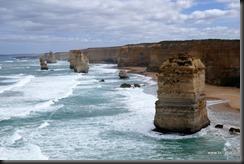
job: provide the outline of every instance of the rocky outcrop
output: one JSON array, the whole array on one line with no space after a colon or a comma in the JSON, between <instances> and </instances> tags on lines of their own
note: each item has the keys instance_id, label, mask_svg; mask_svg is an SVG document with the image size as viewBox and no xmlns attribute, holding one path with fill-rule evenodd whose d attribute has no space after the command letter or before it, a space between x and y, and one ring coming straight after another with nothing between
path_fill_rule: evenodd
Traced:
<instances>
[{"instance_id":1,"label":"rocky outcrop","mask_svg":"<svg viewBox=\"0 0 244 164\"><path fill-rule=\"evenodd\" d=\"M106 80L103 79L99 80L99 82L106 82L104 81Z\"/></svg>"},{"instance_id":2,"label":"rocky outcrop","mask_svg":"<svg viewBox=\"0 0 244 164\"><path fill-rule=\"evenodd\" d=\"M133 86L130 84L124 83L119 86L122 88L129 88Z\"/></svg>"},{"instance_id":3,"label":"rocky outcrop","mask_svg":"<svg viewBox=\"0 0 244 164\"><path fill-rule=\"evenodd\" d=\"M74 69L74 72L81 73L88 73L89 65L89 61L87 57L79 50L71 50L69 54L70 58L69 59L70 65L70 69Z\"/></svg>"},{"instance_id":4,"label":"rocky outcrop","mask_svg":"<svg viewBox=\"0 0 244 164\"><path fill-rule=\"evenodd\" d=\"M167 60L164 61L160 68L158 76L158 101L156 101L156 111L154 120L154 124L157 131L164 132L174 132L178 133L191 134L197 132L210 124L208 117L206 108L205 87L205 67L199 58L192 57L187 54L180 53L174 56L170 56Z\"/></svg>"},{"instance_id":5,"label":"rocky outcrop","mask_svg":"<svg viewBox=\"0 0 244 164\"><path fill-rule=\"evenodd\" d=\"M90 48L81 50L86 57L87 55L87 59L88 57L90 63L117 63L117 59L120 52L121 47L105 47L101 48Z\"/></svg>"},{"instance_id":6,"label":"rocky outcrop","mask_svg":"<svg viewBox=\"0 0 244 164\"><path fill-rule=\"evenodd\" d=\"M223 125L222 124L219 124L215 125L215 128L223 128Z\"/></svg>"},{"instance_id":7,"label":"rocky outcrop","mask_svg":"<svg viewBox=\"0 0 244 164\"><path fill-rule=\"evenodd\" d=\"M141 85L136 83L134 84L123 83L123 85L122 83L120 87L123 88L132 88L130 87L135 88L140 88L141 86Z\"/></svg>"},{"instance_id":8,"label":"rocky outcrop","mask_svg":"<svg viewBox=\"0 0 244 164\"><path fill-rule=\"evenodd\" d=\"M164 41L157 43L151 43L128 45L122 46L120 53L118 57L118 67L129 66L140 66L147 67L147 71L155 72L159 71L160 66L164 60L166 60L170 55L179 53L180 52L187 52L192 55L201 59L206 68L205 70L206 74L206 82L210 84L224 85L228 82L233 84L233 81L238 81L238 77L240 77L240 40L229 40L211 39L206 40L198 40L176 41Z\"/></svg>"},{"instance_id":9,"label":"rocky outcrop","mask_svg":"<svg viewBox=\"0 0 244 164\"><path fill-rule=\"evenodd\" d=\"M129 77L126 71L125 70L121 70L119 73L119 77L122 79L123 78L129 78Z\"/></svg>"},{"instance_id":10,"label":"rocky outcrop","mask_svg":"<svg viewBox=\"0 0 244 164\"><path fill-rule=\"evenodd\" d=\"M238 128L231 127L229 130L230 133L240 133L240 129Z\"/></svg>"},{"instance_id":11,"label":"rocky outcrop","mask_svg":"<svg viewBox=\"0 0 244 164\"><path fill-rule=\"evenodd\" d=\"M44 60L45 59L47 63L57 63L54 53L51 51L50 52L45 54L44 56Z\"/></svg>"},{"instance_id":12,"label":"rocky outcrop","mask_svg":"<svg viewBox=\"0 0 244 164\"><path fill-rule=\"evenodd\" d=\"M40 62L41 70L48 70L48 67L46 61L42 58L40 56L39 60Z\"/></svg>"}]
</instances>

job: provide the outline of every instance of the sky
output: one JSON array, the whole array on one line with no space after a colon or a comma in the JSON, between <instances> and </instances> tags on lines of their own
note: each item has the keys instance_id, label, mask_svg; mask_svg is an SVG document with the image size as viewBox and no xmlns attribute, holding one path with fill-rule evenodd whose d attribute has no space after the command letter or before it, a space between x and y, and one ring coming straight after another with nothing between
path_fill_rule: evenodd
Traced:
<instances>
[{"instance_id":1,"label":"sky","mask_svg":"<svg viewBox=\"0 0 244 164\"><path fill-rule=\"evenodd\" d=\"M240 39L240 0L0 0L0 54L44 53L49 51L58 52L67 52L72 49L79 49L95 47L102 47L119 46L128 44L147 43L169 40L215 39Z\"/></svg>"}]
</instances>

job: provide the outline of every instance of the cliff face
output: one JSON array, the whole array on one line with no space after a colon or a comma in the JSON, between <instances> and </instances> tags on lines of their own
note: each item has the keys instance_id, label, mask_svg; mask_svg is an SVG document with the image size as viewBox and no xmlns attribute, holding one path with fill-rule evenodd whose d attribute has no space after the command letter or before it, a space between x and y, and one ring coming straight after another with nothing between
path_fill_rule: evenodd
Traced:
<instances>
[{"instance_id":1,"label":"cliff face","mask_svg":"<svg viewBox=\"0 0 244 164\"><path fill-rule=\"evenodd\" d=\"M54 53L56 60L68 60L69 58L69 52L56 52Z\"/></svg>"},{"instance_id":2,"label":"cliff face","mask_svg":"<svg viewBox=\"0 0 244 164\"><path fill-rule=\"evenodd\" d=\"M205 89L205 68L203 64L199 58L192 57L186 54L179 54L176 56L172 56L165 60L160 68L158 76L158 100L156 103L156 111L154 120L154 124L156 128L156 130L164 132L173 132L191 134L196 132L209 125L210 123L207 115L206 104L206 100L204 91Z\"/></svg>"},{"instance_id":3,"label":"cliff face","mask_svg":"<svg viewBox=\"0 0 244 164\"><path fill-rule=\"evenodd\" d=\"M90 48L81 50L82 53L88 58L90 63L117 63L117 59L119 54L120 54L120 47L105 47L103 48Z\"/></svg>"},{"instance_id":4,"label":"cliff face","mask_svg":"<svg viewBox=\"0 0 244 164\"><path fill-rule=\"evenodd\" d=\"M159 43L143 44L133 45L129 45L121 47L121 52L118 57L118 66L147 66L147 71L157 72L160 66L164 60L168 58L171 54L175 54L181 52L186 52L194 56L199 57L206 67L206 82L210 84L221 84L225 79L240 76L240 40L193 40L191 41L164 41Z\"/></svg>"},{"instance_id":5,"label":"cliff face","mask_svg":"<svg viewBox=\"0 0 244 164\"><path fill-rule=\"evenodd\" d=\"M129 66L142 66L146 67L149 65L150 59L150 53L152 53L146 44L139 44L137 45L132 45L122 46L120 50L120 52L118 56L118 67Z\"/></svg>"},{"instance_id":6,"label":"cliff face","mask_svg":"<svg viewBox=\"0 0 244 164\"><path fill-rule=\"evenodd\" d=\"M149 43L129 45L118 47L90 48L81 50L81 51L88 58L90 63L118 63L118 67L129 66L140 66L147 67L147 71L158 72L160 66L164 60L168 58L172 54L176 54L180 52L186 52L196 57L199 57L206 67L205 71L206 77L206 82L210 84L223 85L237 86L240 82L240 40L228 40L211 39L207 40L200 40L178 41L164 41L157 43ZM68 60L67 55L68 54L62 53L58 55L61 58Z\"/></svg>"}]
</instances>

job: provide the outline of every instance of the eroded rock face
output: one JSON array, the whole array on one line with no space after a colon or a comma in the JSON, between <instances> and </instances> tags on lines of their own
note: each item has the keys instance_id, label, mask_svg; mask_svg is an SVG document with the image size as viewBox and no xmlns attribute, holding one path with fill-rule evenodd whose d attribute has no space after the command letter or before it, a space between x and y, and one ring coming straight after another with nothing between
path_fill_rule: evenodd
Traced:
<instances>
[{"instance_id":1,"label":"eroded rock face","mask_svg":"<svg viewBox=\"0 0 244 164\"><path fill-rule=\"evenodd\" d=\"M42 70L48 70L48 67L46 62L43 58L39 58L41 69Z\"/></svg>"},{"instance_id":2,"label":"eroded rock face","mask_svg":"<svg viewBox=\"0 0 244 164\"><path fill-rule=\"evenodd\" d=\"M129 78L129 77L126 71L125 70L121 70L119 73L119 77L122 78Z\"/></svg>"},{"instance_id":3,"label":"eroded rock face","mask_svg":"<svg viewBox=\"0 0 244 164\"><path fill-rule=\"evenodd\" d=\"M199 58L192 57L187 54L179 54L170 57L164 61L160 68L158 76L158 101L156 101L156 111L154 120L154 124L157 131L169 133L175 132L178 133L191 134L199 131L210 124L208 117L206 108L205 87L205 67Z\"/></svg>"},{"instance_id":4,"label":"eroded rock face","mask_svg":"<svg viewBox=\"0 0 244 164\"><path fill-rule=\"evenodd\" d=\"M57 63L54 53L51 51L50 52L45 54L44 57L45 55L45 59L47 63Z\"/></svg>"},{"instance_id":5,"label":"eroded rock face","mask_svg":"<svg viewBox=\"0 0 244 164\"><path fill-rule=\"evenodd\" d=\"M87 57L79 50L71 50L69 55L70 55L69 61L70 63L70 69L74 69L74 72L81 73L88 73L89 65L89 61Z\"/></svg>"}]
</instances>

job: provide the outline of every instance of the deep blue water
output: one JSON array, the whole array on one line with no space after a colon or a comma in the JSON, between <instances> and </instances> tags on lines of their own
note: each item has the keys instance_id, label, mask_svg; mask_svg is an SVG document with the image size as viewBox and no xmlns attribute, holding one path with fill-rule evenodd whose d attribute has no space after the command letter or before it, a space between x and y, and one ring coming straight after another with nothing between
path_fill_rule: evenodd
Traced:
<instances>
[{"instance_id":1,"label":"deep blue water","mask_svg":"<svg viewBox=\"0 0 244 164\"><path fill-rule=\"evenodd\" d=\"M208 101L208 113L211 125L197 133L192 135L181 136L176 134L162 134L152 131L154 128L153 122L155 111L155 102L157 99L157 84L148 77L129 73L130 79L119 79L118 75L119 69L114 68L114 64L90 64L90 68L88 74L78 74L69 69L69 63L66 61L59 61L54 64L49 64L49 71L44 71L40 70L39 60L28 58L17 59L13 56L0 56L0 159L5 160L11 159L24 160L34 159L67 160L201 160L240 160L240 135L231 135L228 131L228 127L233 126L240 127L240 115L230 112L215 112L212 108L211 103L219 103L216 101ZM132 84L135 83L143 84L142 88L120 88L119 86L124 82ZM225 123L225 129L217 129L213 127L217 123ZM106 82L99 82L102 78Z\"/></svg>"}]
</instances>

